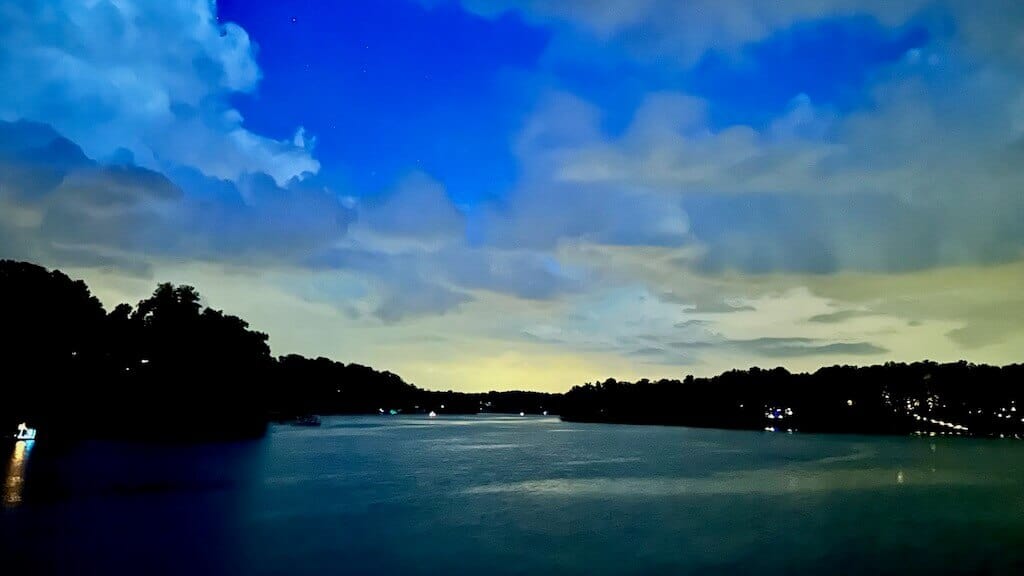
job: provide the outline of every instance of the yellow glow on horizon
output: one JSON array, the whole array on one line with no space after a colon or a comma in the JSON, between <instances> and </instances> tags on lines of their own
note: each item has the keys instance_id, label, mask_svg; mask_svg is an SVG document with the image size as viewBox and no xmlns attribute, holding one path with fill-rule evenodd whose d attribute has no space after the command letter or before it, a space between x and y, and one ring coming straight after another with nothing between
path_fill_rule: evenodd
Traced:
<instances>
[{"instance_id":1,"label":"yellow glow on horizon","mask_svg":"<svg viewBox=\"0 0 1024 576\"><path fill-rule=\"evenodd\" d=\"M573 386L590 381L603 380L610 377L623 378L637 377L636 368L612 355L605 357L589 357L584 355L562 354L527 349L523 350L510 350L494 354L469 355L445 362L435 362L424 361L408 364L402 373L418 386L434 390L450 390L473 392L496 390L529 390L547 392L564 392Z\"/></svg>"}]
</instances>

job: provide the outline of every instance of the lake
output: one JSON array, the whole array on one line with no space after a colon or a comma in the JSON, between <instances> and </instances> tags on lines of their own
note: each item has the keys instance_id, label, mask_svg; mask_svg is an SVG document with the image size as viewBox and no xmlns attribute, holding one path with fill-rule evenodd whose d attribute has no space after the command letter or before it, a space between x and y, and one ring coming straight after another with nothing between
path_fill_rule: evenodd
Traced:
<instances>
[{"instance_id":1,"label":"lake","mask_svg":"<svg viewBox=\"0 0 1024 576\"><path fill-rule=\"evenodd\" d=\"M276 426L260 441L195 446L92 442L70 448L4 443L4 497L0 520L0 562L4 574L487 574L830 573L867 574L1024 573L1024 443L1007 440L801 435L682 428L563 423L556 418L481 416L456 417L328 417L321 428Z\"/></svg>"}]
</instances>

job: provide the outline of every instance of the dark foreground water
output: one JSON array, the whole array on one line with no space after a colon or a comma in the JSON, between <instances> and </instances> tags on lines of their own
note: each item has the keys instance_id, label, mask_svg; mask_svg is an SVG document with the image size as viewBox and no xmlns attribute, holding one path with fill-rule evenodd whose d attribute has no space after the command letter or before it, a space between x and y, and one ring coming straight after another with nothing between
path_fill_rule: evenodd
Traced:
<instances>
[{"instance_id":1,"label":"dark foreground water","mask_svg":"<svg viewBox=\"0 0 1024 576\"><path fill-rule=\"evenodd\" d=\"M405 417L327 418L321 428L274 427L264 441L189 447L95 442L64 451L44 445L4 444L4 500L0 518L0 574L412 574L481 574L828 573L867 574L1024 573L1024 442L796 435L675 428L569 424L554 419L479 417L433 419Z\"/></svg>"}]
</instances>

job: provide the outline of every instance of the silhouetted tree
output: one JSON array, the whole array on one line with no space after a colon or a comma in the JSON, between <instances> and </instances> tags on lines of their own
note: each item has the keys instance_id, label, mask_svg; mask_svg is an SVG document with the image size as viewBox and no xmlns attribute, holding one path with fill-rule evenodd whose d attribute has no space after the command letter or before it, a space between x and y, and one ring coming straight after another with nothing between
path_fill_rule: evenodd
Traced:
<instances>
[{"instance_id":1,"label":"silhouetted tree","mask_svg":"<svg viewBox=\"0 0 1024 576\"><path fill-rule=\"evenodd\" d=\"M103 346L104 309L82 281L74 281L59 271L51 271L30 263L1 260L0 265L0 368L4 373L0 387L0 426L7 431L14 422L26 420L37 425L43 425L56 414L65 412L82 383L82 374L90 372L99 361Z\"/></svg>"},{"instance_id":2,"label":"silhouetted tree","mask_svg":"<svg viewBox=\"0 0 1024 576\"><path fill-rule=\"evenodd\" d=\"M130 316L126 308L114 309L118 316L107 319L133 338L133 343L112 352L118 359L117 381L114 387L114 396L119 402L109 404L108 419L157 436L209 436L257 433L265 424L265 385L272 363L266 334L249 330L249 326L245 321L217 310L202 307L200 294L191 286L175 286L165 283L158 286L151 297L138 303Z\"/></svg>"},{"instance_id":3,"label":"silhouetted tree","mask_svg":"<svg viewBox=\"0 0 1024 576\"><path fill-rule=\"evenodd\" d=\"M1 361L5 376L0 385L0 430L13 430L15 423L27 420L50 436L122 436L156 438L210 438L260 434L269 415L280 419L308 413L331 414L377 413L382 409L408 412L436 410L449 413L557 411L559 395L524 392L473 394L421 390L393 373L322 358L311 359L296 355L273 359L264 333L253 331L243 319L203 306L200 294L192 287L163 283L137 305L119 304L108 315L84 283L33 264L0 260Z\"/></svg>"}]
</instances>

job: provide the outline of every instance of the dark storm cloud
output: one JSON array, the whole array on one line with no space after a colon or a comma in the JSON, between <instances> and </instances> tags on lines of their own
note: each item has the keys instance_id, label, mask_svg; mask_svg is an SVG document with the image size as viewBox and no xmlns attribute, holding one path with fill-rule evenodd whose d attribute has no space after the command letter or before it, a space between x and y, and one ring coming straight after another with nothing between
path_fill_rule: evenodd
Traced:
<instances>
[{"instance_id":1,"label":"dark storm cloud","mask_svg":"<svg viewBox=\"0 0 1024 576\"><path fill-rule=\"evenodd\" d=\"M471 248L457 243L438 249L415 249L407 246L404 252L391 253L365 248L342 248L329 251L309 262L312 267L326 269L353 270L372 278L374 285L384 289L387 294L374 313L381 318L389 320L446 312L474 299L469 292L478 290L510 295L529 300L546 300L579 290L579 282L563 273L550 258L530 253L487 251Z\"/></svg>"},{"instance_id":2,"label":"dark storm cloud","mask_svg":"<svg viewBox=\"0 0 1024 576\"><path fill-rule=\"evenodd\" d=\"M467 294L434 283L422 282L417 282L413 284L403 284L401 290L393 289L386 290L384 298L374 311L374 315L385 322L394 322L407 318L429 315L444 314L471 300Z\"/></svg>"},{"instance_id":3,"label":"dark storm cloud","mask_svg":"<svg viewBox=\"0 0 1024 576\"><path fill-rule=\"evenodd\" d=\"M0 122L0 199L5 211L0 217L0 237L8 239L1 248L4 256L37 259L66 265L112 267L144 272L153 257L192 257L236 263L291 258L321 250L344 235L353 213L334 196L296 181L282 188L269 177L261 174L247 175L236 183L208 178L188 169L178 169L175 182L159 172L128 164L102 164L85 157L81 149L46 125L28 122Z\"/></svg>"},{"instance_id":4,"label":"dark storm cloud","mask_svg":"<svg viewBox=\"0 0 1024 576\"><path fill-rule=\"evenodd\" d=\"M754 339L718 339L711 341L690 341L670 342L666 346L679 350L696 350L713 348L718 350L770 358L790 358L831 355L875 355L887 353L887 349L868 342L831 342L814 338L794 337L767 337Z\"/></svg>"},{"instance_id":5,"label":"dark storm cloud","mask_svg":"<svg viewBox=\"0 0 1024 576\"><path fill-rule=\"evenodd\" d=\"M699 195L687 197L684 204L690 216L694 236L708 247L700 266L707 271L738 270L755 273L782 271L825 274L848 270L891 272L905 272L952 265L1001 263L1017 259L1024 248L1024 228L1018 225L1024 215L1024 195L1004 192L995 196L950 195L925 203L907 202L888 194L795 195L791 194Z\"/></svg>"},{"instance_id":6,"label":"dark storm cloud","mask_svg":"<svg viewBox=\"0 0 1024 576\"><path fill-rule=\"evenodd\" d=\"M673 350L668 350L656 347L644 347L627 352L627 356L633 357L639 360L643 360L664 365L684 366L694 364L695 358L689 355Z\"/></svg>"},{"instance_id":7,"label":"dark storm cloud","mask_svg":"<svg viewBox=\"0 0 1024 576\"><path fill-rule=\"evenodd\" d=\"M852 319L876 316L877 314L871 311L855 310L844 310L830 313L816 315L809 318L809 322L830 324L841 323Z\"/></svg>"},{"instance_id":8,"label":"dark storm cloud","mask_svg":"<svg viewBox=\"0 0 1024 576\"><path fill-rule=\"evenodd\" d=\"M841 342L825 343L817 339L796 337L767 337L747 340L727 340L726 344L739 350L766 357L780 358L825 355L876 355L888 352L885 348L866 342Z\"/></svg>"}]
</instances>

